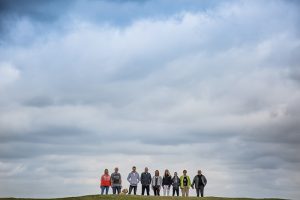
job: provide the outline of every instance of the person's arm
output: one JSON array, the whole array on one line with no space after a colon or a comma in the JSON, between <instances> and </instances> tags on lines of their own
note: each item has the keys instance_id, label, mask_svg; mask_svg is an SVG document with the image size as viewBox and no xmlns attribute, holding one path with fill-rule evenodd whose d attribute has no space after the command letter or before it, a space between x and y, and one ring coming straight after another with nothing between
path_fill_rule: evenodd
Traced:
<instances>
[{"instance_id":1,"label":"person's arm","mask_svg":"<svg viewBox=\"0 0 300 200\"><path fill-rule=\"evenodd\" d=\"M207 180L205 176L203 174L204 181L204 185L208 184L207 183Z\"/></svg>"},{"instance_id":2,"label":"person's arm","mask_svg":"<svg viewBox=\"0 0 300 200\"><path fill-rule=\"evenodd\" d=\"M179 177L179 187L181 187L181 179Z\"/></svg>"},{"instance_id":3,"label":"person's arm","mask_svg":"<svg viewBox=\"0 0 300 200\"><path fill-rule=\"evenodd\" d=\"M182 190L183 187L183 179L182 175L179 179L179 185Z\"/></svg>"},{"instance_id":4,"label":"person's arm","mask_svg":"<svg viewBox=\"0 0 300 200\"><path fill-rule=\"evenodd\" d=\"M103 180L103 174L101 177L100 185L102 186Z\"/></svg>"},{"instance_id":5,"label":"person's arm","mask_svg":"<svg viewBox=\"0 0 300 200\"><path fill-rule=\"evenodd\" d=\"M139 176L139 181L142 182L143 174L142 172L140 178Z\"/></svg>"},{"instance_id":6,"label":"person's arm","mask_svg":"<svg viewBox=\"0 0 300 200\"><path fill-rule=\"evenodd\" d=\"M196 175L193 179L193 181L191 185L192 189L194 186L195 185L197 184L195 184L196 180L195 181L196 177Z\"/></svg>"},{"instance_id":7,"label":"person's arm","mask_svg":"<svg viewBox=\"0 0 300 200\"><path fill-rule=\"evenodd\" d=\"M113 174L111 174L110 178L111 184L113 181Z\"/></svg>"},{"instance_id":8,"label":"person's arm","mask_svg":"<svg viewBox=\"0 0 300 200\"><path fill-rule=\"evenodd\" d=\"M138 173L137 174L137 185L140 181L140 177Z\"/></svg>"},{"instance_id":9,"label":"person's arm","mask_svg":"<svg viewBox=\"0 0 300 200\"><path fill-rule=\"evenodd\" d=\"M160 187L158 188L161 188L163 181L161 176L159 176L160 185L159 183Z\"/></svg>"},{"instance_id":10,"label":"person's arm","mask_svg":"<svg viewBox=\"0 0 300 200\"><path fill-rule=\"evenodd\" d=\"M151 184L152 180L151 178L151 174L149 174L149 186Z\"/></svg>"},{"instance_id":11,"label":"person's arm","mask_svg":"<svg viewBox=\"0 0 300 200\"><path fill-rule=\"evenodd\" d=\"M130 184L131 177L131 173L129 173L127 179Z\"/></svg>"},{"instance_id":12,"label":"person's arm","mask_svg":"<svg viewBox=\"0 0 300 200\"><path fill-rule=\"evenodd\" d=\"M191 181L189 176L187 176L188 180L188 186L191 187Z\"/></svg>"},{"instance_id":13,"label":"person's arm","mask_svg":"<svg viewBox=\"0 0 300 200\"><path fill-rule=\"evenodd\" d=\"M168 185L169 189L172 184L172 178L173 177L169 176L169 181Z\"/></svg>"}]
</instances>

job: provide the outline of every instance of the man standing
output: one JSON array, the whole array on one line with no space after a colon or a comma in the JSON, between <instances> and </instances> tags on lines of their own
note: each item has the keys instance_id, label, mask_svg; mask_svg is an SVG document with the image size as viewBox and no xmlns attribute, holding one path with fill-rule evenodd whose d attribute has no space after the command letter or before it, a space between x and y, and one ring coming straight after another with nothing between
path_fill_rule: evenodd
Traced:
<instances>
[{"instance_id":1,"label":"man standing","mask_svg":"<svg viewBox=\"0 0 300 200\"><path fill-rule=\"evenodd\" d=\"M116 167L114 173L111 174L111 182L112 186L111 186L113 190L113 194L116 194L117 191L117 194L120 194L121 190L121 183L122 185L121 174L117 171L119 170L118 167Z\"/></svg>"},{"instance_id":2,"label":"man standing","mask_svg":"<svg viewBox=\"0 0 300 200\"><path fill-rule=\"evenodd\" d=\"M139 175L136 171L136 167L134 165L132 168L132 172L130 172L127 178L127 179L130 184L129 188L129 192L128 194L130 195L132 191L133 188L134 190L134 195L136 195L137 186L139 182Z\"/></svg>"},{"instance_id":3,"label":"man standing","mask_svg":"<svg viewBox=\"0 0 300 200\"><path fill-rule=\"evenodd\" d=\"M141 174L141 178L140 181L141 179L142 189L142 194L143 196L146 188L147 194L147 196L151 195L149 194L151 181L151 175L148 171L148 169L149 168L145 167L145 171Z\"/></svg>"},{"instance_id":4,"label":"man standing","mask_svg":"<svg viewBox=\"0 0 300 200\"><path fill-rule=\"evenodd\" d=\"M204 188L207 183L207 181L206 177L202 174L201 170L198 170L198 174L194 177L192 185L192 189L193 188L195 184L196 194L197 192L197 197L199 197L199 193L200 193L202 198L204 195Z\"/></svg>"}]
</instances>

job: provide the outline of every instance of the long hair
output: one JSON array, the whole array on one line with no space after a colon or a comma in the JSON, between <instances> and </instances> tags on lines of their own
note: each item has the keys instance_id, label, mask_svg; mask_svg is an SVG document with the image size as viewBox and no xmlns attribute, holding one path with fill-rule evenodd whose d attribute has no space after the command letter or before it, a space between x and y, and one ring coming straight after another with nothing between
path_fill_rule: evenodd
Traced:
<instances>
[{"instance_id":1,"label":"long hair","mask_svg":"<svg viewBox=\"0 0 300 200\"><path fill-rule=\"evenodd\" d=\"M165 178L166 176L170 176L170 173L168 169L166 169L164 174Z\"/></svg>"}]
</instances>

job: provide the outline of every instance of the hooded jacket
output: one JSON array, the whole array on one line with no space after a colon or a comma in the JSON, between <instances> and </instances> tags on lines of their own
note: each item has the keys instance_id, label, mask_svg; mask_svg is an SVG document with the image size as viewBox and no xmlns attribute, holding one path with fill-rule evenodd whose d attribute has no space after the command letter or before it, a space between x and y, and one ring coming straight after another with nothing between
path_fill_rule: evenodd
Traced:
<instances>
[{"instance_id":1,"label":"hooded jacket","mask_svg":"<svg viewBox=\"0 0 300 200\"><path fill-rule=\"evenodd\" d=\"M103 186L111 186L111 182L110 175L105 174L101 176L101 181L100 185Z\"/></svg>"},{"instance_id":2,"label":"hooded jacket","mask_svg":"<svg viewBox=\"0 0 300 200\"><path fill-rule=\"evenodd\" d=\"M130 172L127 178L127 179L131 186L137 186L139 182L139 178L140 180L139 175L137 172Z\"/></svg>"}]
</instances>

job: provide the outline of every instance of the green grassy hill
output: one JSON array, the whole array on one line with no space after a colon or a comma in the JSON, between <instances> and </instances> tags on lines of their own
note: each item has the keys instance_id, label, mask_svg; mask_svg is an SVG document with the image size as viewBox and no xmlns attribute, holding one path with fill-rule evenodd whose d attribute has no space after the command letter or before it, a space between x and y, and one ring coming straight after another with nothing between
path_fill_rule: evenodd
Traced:
<instances>
[{"instance_id":1,"label":"green grassy hill","mask_svg":"<svg viewBox=\"0 0 300 200\"><path fill-rule=\"evenodd\" d=\"M151 197L143 196L130 196L128 195L124 196L104 195L87 195L89 196L72 197L60 198L46 199L49 200L157 200L174 200L185 199L194 200L198 199L205 200L282 200L284 199L270 198L261 199L245 198L233 198L215 197L205 197L201 198L197 197L190 197L186 198L182 197L167 197L159 196L161 197L149 196ZM26 198L0 198L0 200L32 200L34 199ZM33 200L37 200L39 199L35 199Z\"/></svg>"}]
</instances>

